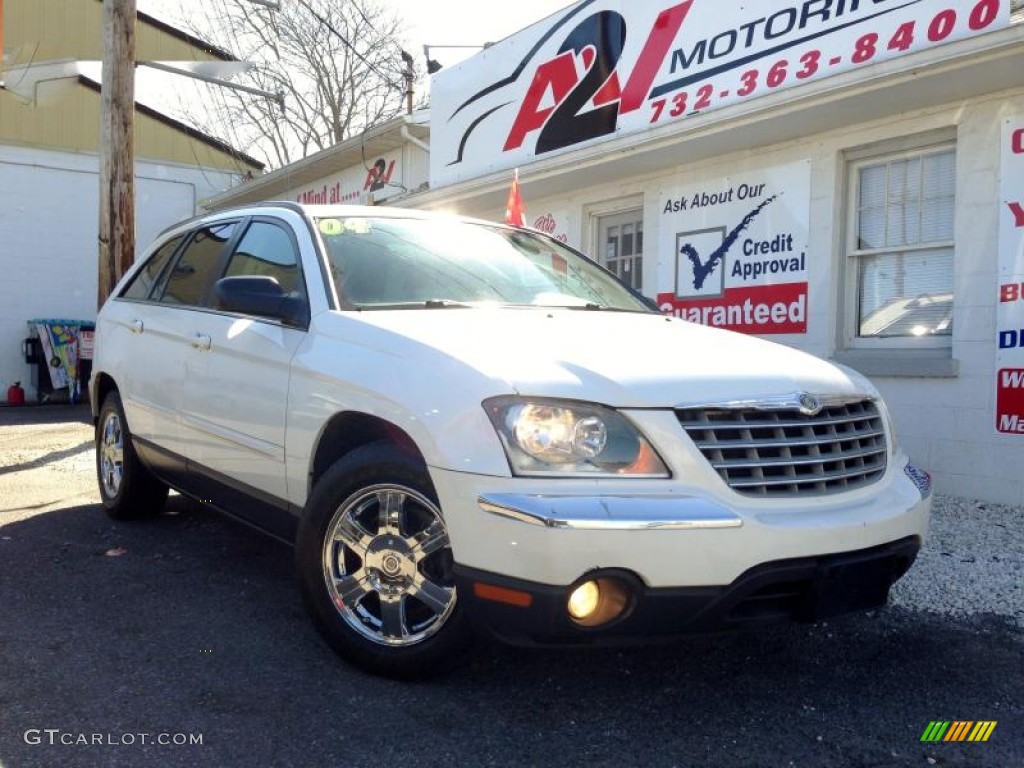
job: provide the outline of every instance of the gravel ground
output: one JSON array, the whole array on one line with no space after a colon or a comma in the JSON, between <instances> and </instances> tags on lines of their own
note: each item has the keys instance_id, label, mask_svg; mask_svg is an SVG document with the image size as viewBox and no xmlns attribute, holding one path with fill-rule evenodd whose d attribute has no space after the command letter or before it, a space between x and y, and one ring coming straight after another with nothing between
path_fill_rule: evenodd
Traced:
<instances>
[{"instance_id":1,"label":"gravel ground","mask_svg":"<svg viewBox=\"0 0 1024 768\"><path fill-rule=\"evenodd\" d=\"M935 496L928 538L913 567L891 592L891 603L910 609L957 617L994 614L1007 618L1020 627L1024 627L1024 509L1008 506L944 496Z\"/></svg>"}]
</instances>

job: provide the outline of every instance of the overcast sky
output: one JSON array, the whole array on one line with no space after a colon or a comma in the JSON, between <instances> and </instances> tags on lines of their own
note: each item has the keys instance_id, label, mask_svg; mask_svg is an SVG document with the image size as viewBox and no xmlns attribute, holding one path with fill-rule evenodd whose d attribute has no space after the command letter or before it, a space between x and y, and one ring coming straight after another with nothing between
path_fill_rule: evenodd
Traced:
<instances>
[{"instance_id":1,"label":"overcast sky","mask_svg":"<svg viewBox=\"0 0 1024 768\"><path fill-rule=\"evenodd\" d=\"M486 0L378 0L382 5L392 9L403 22L407 32L405 45L422 66L423 45L432 45L431 57L446 65L450 65L475 52L471 50L432 48L445 45L482 45L486 42L495 42L516 32L571 4L571 0L507 0L497 3ZM202 0L137 0L139 10L173 22L192 9L200 9L203 4ZM295 0L281 0L286 3Z\"/></svg>"}]
</instances>

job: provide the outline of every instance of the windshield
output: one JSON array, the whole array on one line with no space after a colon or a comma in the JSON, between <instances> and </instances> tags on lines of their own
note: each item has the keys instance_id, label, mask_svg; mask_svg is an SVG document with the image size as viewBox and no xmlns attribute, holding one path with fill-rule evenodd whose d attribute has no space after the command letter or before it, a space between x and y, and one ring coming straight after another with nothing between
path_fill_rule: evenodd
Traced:
<instances>
[{"instance_id":1,"label":"windshield","mask_svg":"<svg viewBox=\"0 0 1024 768\"><path fill-rule=\"evenodd\" d=\"M344 309L381 309L458 306L486 304L597 309L650 312L651 307L603 270L571 250L539 234L454 220L350 217L315 219L326 250L335 288Z\"/></svg>"}]
</instances>

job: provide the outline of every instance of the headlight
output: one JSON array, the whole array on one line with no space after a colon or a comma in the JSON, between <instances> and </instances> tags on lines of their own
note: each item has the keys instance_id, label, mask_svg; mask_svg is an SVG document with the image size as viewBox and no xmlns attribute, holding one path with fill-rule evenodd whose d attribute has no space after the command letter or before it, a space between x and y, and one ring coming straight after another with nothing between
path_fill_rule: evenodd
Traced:
<instances>
[{"instance_id":1,"label":"headlight","mask_svg":"<svg viewBox=\"0 0 1024 768\"><path fill-rule=\"evenodd\" d=\"M485 401L483 405L502 442L515 475L563 475L665 477L671 476L663 462L642 434L623 416L614 410L597 405L568 401L500 397Z\"/></svg>"}]
</instances>

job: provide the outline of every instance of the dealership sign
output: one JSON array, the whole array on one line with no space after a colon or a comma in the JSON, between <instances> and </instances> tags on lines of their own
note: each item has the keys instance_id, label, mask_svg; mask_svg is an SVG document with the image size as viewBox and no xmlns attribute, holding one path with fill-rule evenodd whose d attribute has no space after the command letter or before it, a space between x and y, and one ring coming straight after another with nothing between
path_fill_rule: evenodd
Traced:
<instances>
[{"instance_id":1,"label":"dealership sign","mask_svg":"<svg viewBox=\"0 0 1024 768\"><path fill-rule=\"evenodd\" d=\"M807 332L808 272L807 244L810 201L810 163L805 161L769 169L666 190L661 201L661 253L674 255L660 276L657 302L662 311L693 322L755 334L801 334Z\"/></svg>"},{"instance_id":2,"label":"dealership sign","mask_svg":"<svg viewBox=\"0 0 1024 768\"><path fill-rule=\"evenodd\" d=\"M1002 134L999 237L999 281L997 318L996 397L996 428L997 432L1024 435L1024 114L1004 121Z\"/></svg>"},{"instance_id":3,"label":"dealership sign","mask_svg":"<svg viewBox=\"0 0 1024 768\"><path fill-rule=\"evenodd\" d=\"M437 187L523 164L538 157L608 138L637 133L715 109L945 43L1008 26L1011 0L795 0L784 3L741 3L716 0L583 0L433 77L431 97L432 126L431 185Z\"/></svg>"},{"instance_id":4,"label":"dealership sign","mask_svg":"<svg viewBox=\"0 0 1024 768\"><path fill-rule=\"evenodd\" d=\"M300 190L295 196L297 202L305 204L364 204L383 201L406 190L400 183L402 179L401 154L396 153L375 157L369 156L365 165L351 167Z\"/></svg>"}]
</instances>

